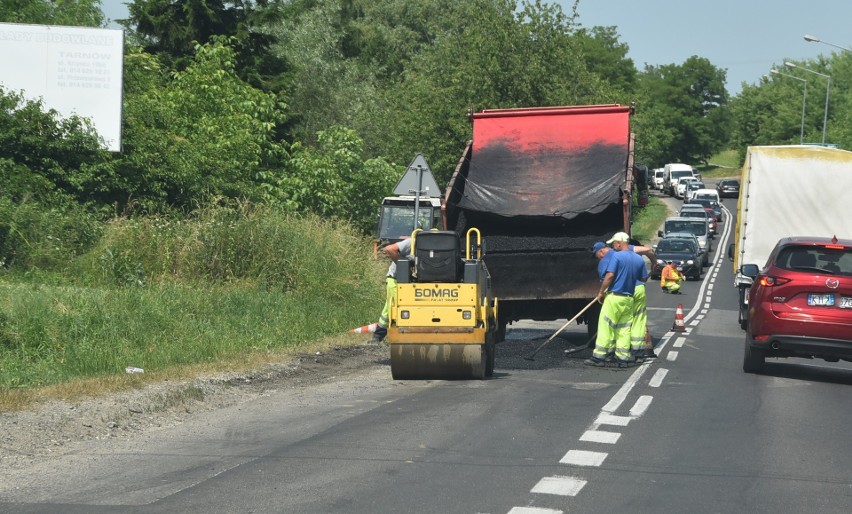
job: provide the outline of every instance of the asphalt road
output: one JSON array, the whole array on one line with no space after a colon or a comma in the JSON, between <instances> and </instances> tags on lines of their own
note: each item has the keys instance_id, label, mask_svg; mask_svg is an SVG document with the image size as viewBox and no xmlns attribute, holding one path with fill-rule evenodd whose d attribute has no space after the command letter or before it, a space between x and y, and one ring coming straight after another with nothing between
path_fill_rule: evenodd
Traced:
<instances>
[{"instance_id":1,"label":"asphalt road","mask_svg":"<svg viewBox=\"0 0 852 514\"><path fill-rule=\"evenodd\" d=\"M392 381L387 367L301 391L280 391L252 403L214 413L180 426L149 433L135 440L93 443L86 452L58 459L39 478L22 485L12 503L0 503L1 512L36 512L433 513L557 514L565 512L848 513L852 507L852 443L846 431L852 424L850 363L769 359L763 376L742 373L743 333L738 327L731 265L724 255L733 225L727 213L702 282L685 282L683 296L666 295L651 284L648 288L649 319L660 359L628 370L591 368L581 364L589 351L564 352L585 345L585 327L571 327L529 361L524 359L565 322L515 324L498 349L495 378L484 381ZM671 331L678 303L683 305L685 332Z\"/></svg>"}]
</instances>

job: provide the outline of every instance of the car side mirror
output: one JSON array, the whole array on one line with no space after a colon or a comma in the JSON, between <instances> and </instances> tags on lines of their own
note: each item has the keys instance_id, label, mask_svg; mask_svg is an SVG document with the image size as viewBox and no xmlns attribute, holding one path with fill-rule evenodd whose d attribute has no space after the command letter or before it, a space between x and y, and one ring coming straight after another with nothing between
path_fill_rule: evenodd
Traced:
<instances>
[{"instance_id":1,"label":"car side mirror","mask_svg":"<svg viewBox=\"0 0 852 514\"><path fill-rule=\"evenodd\" d=\"M742 274L753 279L756 278L760 270L757 264L744 264L741 269Z\"/></svg>"},{"instance_id":2,"label":"car side mirror","mask_svg":"<svg viewBox=\"0 0 852 514\"><path fill-rule=\"evenodd\" d=\"M664 234L662 230L658 230L658 236L660 237L664 237Z\"/></svg>"}]
</instances>

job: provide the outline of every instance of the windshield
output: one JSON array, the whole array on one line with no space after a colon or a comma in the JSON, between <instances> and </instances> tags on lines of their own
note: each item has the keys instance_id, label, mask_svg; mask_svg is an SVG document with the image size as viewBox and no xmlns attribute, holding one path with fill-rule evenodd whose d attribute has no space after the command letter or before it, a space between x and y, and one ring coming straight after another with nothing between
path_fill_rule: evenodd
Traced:
<instances>
[{"instance_id":1,"label":"windshield","mask_svg":"<svg viewBox=\"0 0 852 514\"><path fill-rule=\"evenodd\" d=\"M667 220L665 223L665 233L684 232L693 234L697 236L702 236L706 234L707 226L706 221L701 221L699 220L693 221L689 219L680 219L678 220Z\"/></svg>"},{"instance_id":2,"label":"windshield","mask_svg":"<svg viewBox=\"0 0 852 514\"><path fill-rule=\"evenodd\" d=\"M672 179L678 179L686 177L694 177L693 173L691 171L683 170L681 171L672 171L670 175Z\"/></svg>"},{"instance_id":3,"label":"windshield","mask_svg":"<svg viewBox=\"0 0 852 514\"><path fill-rule=\"evenodd\" d=\"M414 229L413 223L414 219L414 205L384 205L381 211L378 237L382 239L397 239L410 236ZM425 230L430 230L433 226L438 227L440 226L439 220L440 212L437 208L437 217L433 215L433 209L431 205L421 203L419 213L420 222L418 228Z\"/></svg>"},{"instance_id":4,"label":"windshield","mask_svg":"<svg viewBox=\"0 0 852 514\"><path fill-rule=\"evenodd\" d=\"M683 210L680 214L681 217L698 218L706 219L707 215L706 211L690 210Z\"/></svg>"},{"instance_id":5,"label":"windshield","mask_svg":"<svg viewBox=\"0 0 852 514\"><path fill-rule=\"evenodd\" d=\"M791 246L782 250L776 258L775 265L781 268L800 271L817 271L830 274L852 275L852 248L830 248L822 246Z\"/></svg>"},{"instance_id":6,"label":"windshield","mask_svg":"<svg viewBox=\"0 0 852 514\"><path fill-rule=\"evenodd\" d=\"M692 230L691 231L694 235L699 236L703 236L707 234L707 225L706 221L695 221L697 222L692 222L691 226Z\"/></svg>"},{"instance_id":7,"label":"windshield","mask_svg":"<svg viewBox=\"0 0 852 514\"><path fill-rule=\"evenodd\" d=\"M657 249L657 253L695 253L694 244L693 242L687 240L671 239L661 239L658 244Z\"/></svg>"}]
</instances>

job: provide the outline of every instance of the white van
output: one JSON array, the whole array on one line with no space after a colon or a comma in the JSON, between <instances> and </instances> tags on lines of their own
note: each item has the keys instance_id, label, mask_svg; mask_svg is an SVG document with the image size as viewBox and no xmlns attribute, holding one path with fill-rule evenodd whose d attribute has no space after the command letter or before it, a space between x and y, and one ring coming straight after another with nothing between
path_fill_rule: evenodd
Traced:
<instances>
[{"instance_id":1,"label":"white van","mask_svg":"<svg viewBox=\"0 0 852 514\"><path fill-rule=\"evenodd\" d=\"M664 187L664 180L665 172L663 168L655 168L654 171L654 185L653 183L654 188L658 190L663 191Z\"/></svg>"},{"instance_id":2,"label":"white van","mask_svg":"<svg viewBox=\"0 0 852 514\"><path fill-rule=\"evenodd\" d=\"M692 167L689 165L681 163L670 163L665 165L664 170L664 187L666 192L671 196L675 196L677 183L680 178L687 177L694 177L695 173Z\"/></svg>"}]
</instances>

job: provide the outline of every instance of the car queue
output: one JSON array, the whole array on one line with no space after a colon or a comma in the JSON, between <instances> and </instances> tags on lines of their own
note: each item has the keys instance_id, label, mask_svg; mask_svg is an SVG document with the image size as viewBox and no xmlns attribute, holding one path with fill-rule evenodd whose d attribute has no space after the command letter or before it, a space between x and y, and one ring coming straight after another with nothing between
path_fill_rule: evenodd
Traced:
<instances>
[{"instance_id":1,"label":"car queue","mask_svg":"<svg viewBox=\"0 0 852 514\"><path fill-rule=\"evenodd\" d=\"M844 212L846 184L852 185L852 152L833 148L751 147L739 178L724 178L706 188L689 187L699 179L679 179L684 192L668 189L664 179L660 189L684 202L676 217L666 218L655 247L660 264L651 274L659 278L667 261L672 261L686 278L698 280L712 250L711 241L723 221L722 200L733 198L737 237L728 249L728 257L734 262L736 287L740 296L739 323L745 332L743 370L746 374L765 372L767 359L790 358L820 359L827 362L852 361L852 218L825 215L832 212ZM831 183L837 186L830 190L818 187L784 187L785 181L801 185L804 172L811 176L808 185ZM690 234L699 240L698 251L692 254ZM817 180L817 174L825 174L825 180ZM686 220L698 222L690 227ZM700 234L706 224L706 236ZM779 219L791 220L778 224Z\"/></svg>"}]
</instances>

